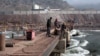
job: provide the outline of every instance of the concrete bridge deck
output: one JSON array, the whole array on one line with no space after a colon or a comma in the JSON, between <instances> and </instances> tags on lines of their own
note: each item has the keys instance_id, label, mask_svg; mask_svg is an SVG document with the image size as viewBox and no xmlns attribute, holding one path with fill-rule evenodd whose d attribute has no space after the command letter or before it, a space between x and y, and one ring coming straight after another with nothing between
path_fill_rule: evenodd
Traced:
<instances>
[{"instance_id":1,"label":"concrete bridge deck","mask_svg":"<svg viewBox=\"0 0 100 56\"><path fill-rule=\"evenodd\" d=\"M22 41L18 43L15 44L13 48L8 47L10 48L7 47L5 51L0 51L0 56L49 56L52 51L55 47L59 41L59 38L56 36L48 37L47 38L45 34L47 33L42 33L37 36L36 37L34 40L30 41Z\"/></svg>"}]
</instances>

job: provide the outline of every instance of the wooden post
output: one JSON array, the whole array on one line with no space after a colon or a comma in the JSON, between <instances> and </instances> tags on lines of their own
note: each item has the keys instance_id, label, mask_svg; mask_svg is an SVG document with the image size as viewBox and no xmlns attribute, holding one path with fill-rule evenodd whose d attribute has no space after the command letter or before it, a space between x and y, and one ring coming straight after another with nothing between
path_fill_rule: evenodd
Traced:
<instances>
[{"instance_id":1,"label":"wooden post","mask_svg":"<svg viewBox=\"0 0 100 56\"><path fill-rule=\"evenodd\" d=\"M5 49L5 37L1 32L0 34L0 51L4 51Z\"/></svg>"}]
</instances>

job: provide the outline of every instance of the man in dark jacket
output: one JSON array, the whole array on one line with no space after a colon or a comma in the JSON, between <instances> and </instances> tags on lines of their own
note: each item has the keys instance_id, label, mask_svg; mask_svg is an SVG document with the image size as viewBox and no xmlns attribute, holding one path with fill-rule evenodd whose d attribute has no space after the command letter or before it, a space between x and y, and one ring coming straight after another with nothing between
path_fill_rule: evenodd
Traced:
<instances>
[{"instance_id":1,"label":"man in dark jacket","mask_svg":"<svg viewBox=\"0 0 100 56\"><path fill-rule=\"evenodd\" d=\"M58 21L59 20L55 19L54 24L55 30L58 26Z\"/></svg>"},{"instance_id":2,"label":"man in dark jacket","mask_svg":"<svg viewBox=\"0 0 100 56\"><path fill-rule=\"evenodd\" d=\"M52 17L49 17L51 18L47 20L47 36L50 37L50 35L51 23Z\"/></svg>"},{"instance_id":3,"label":"man in dark jacket","mask_svg":"<svg viewBox=\"0 0 100 56\"><path fill-rule=\"evenodd\" d=\"M61 32L60 39L63 38L65 38L65 34L66 24L64 22L61 26Z\"/></svg>"}]
</instances>

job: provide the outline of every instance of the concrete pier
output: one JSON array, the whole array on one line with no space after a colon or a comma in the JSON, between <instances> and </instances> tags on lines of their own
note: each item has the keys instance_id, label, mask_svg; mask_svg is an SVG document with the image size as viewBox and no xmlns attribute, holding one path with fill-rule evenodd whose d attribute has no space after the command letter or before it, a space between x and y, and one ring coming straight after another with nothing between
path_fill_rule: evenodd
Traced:
<instances>
[{"instance_id":1,"label":"concrete pier","mask_svg":"<svg viewBox=\"0 0 100 56\"><path fill-rule=\"evenodd\" d=\"M0 34L0 51L4 51L5 49L5 37L1 32Z\"/></svg>"},{"instance_id":2,"label":"concrete pier","mask_svg":"<svg viewBox=\"0 0 100 56\"><path fill-rule=\"evenodd\" d=\"M70 39L70 32L68 31L65 32L66 38L66 47L70 46L69 45Z\"/></svg>"},{"instance_id":3,"label":"concrete pier","mask_svg":"<svg viewBox=\"0 0 100 56\"><path fill-rule=\"evenodd\" d=\"M63 39L59 40L59 41L57 45L53 51L50 56L60 56L61 53L65 53L66 47L66 39Z\"/></svg>"},{"instance_id":4,"label":"concrete pier","mask_svg":"<svg viewBox=\"0 0 100 56\"><path fill-rule=\"evenodd\" d=\"M68 45L69 47L70 38L69 31L67 31L66 30L65 35L66 38L61 37L61 38L58 43L54 50L53 51L50 56L60 56L61 53L65 53L65 51L67 47Z\"/></svg>"}]
</instances>

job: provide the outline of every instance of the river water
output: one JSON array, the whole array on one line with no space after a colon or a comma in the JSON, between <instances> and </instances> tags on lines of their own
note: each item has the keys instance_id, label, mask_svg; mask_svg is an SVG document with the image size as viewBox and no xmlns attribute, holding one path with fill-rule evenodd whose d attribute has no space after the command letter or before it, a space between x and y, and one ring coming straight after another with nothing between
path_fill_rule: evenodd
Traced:
<instances>
[{"instance_id":1,"label":"river water","mask_svg":"<svg viewBox=\"0 0 100 56\"><path fill-rule=\"evenodd\" d=\"M24 31L6 31L2 33L6 34L5 35L6 39L11 39L12 37L12 33L15 39L17 36L17 38L21 36L24 36Z\"/></svg>"},{"instance_id":2,"label":"river water","mask_svg":"<svg viewBox=\"0 0 100 56\"><path fill-rule=\"evenodd\" d=\"M100 56L100 30L74 30L76 29L72 30L70 34L71 38L70 45L67 49L66 52L61 54L61 56ZM80 34L77 36L71 36L76 33L77 32Z\"/></svg>"}]
</instances>

